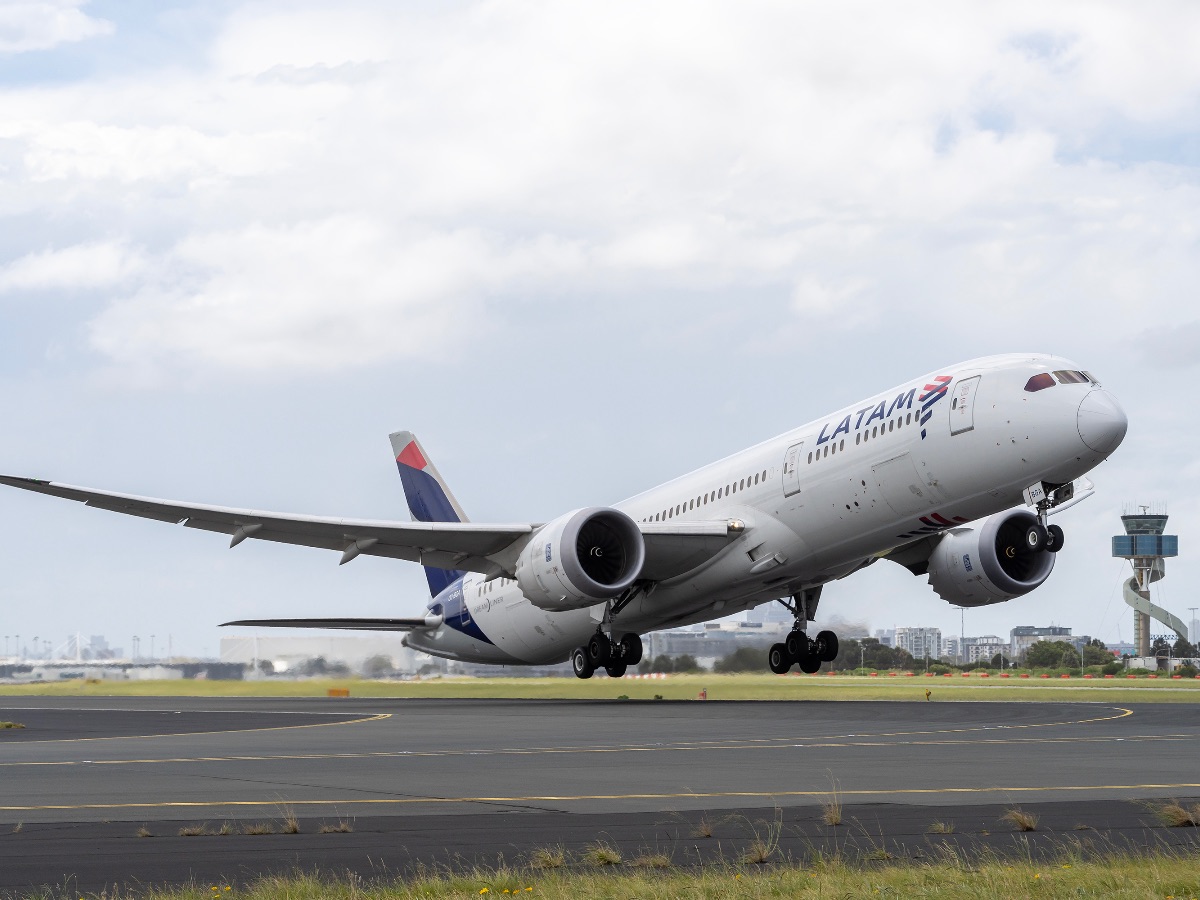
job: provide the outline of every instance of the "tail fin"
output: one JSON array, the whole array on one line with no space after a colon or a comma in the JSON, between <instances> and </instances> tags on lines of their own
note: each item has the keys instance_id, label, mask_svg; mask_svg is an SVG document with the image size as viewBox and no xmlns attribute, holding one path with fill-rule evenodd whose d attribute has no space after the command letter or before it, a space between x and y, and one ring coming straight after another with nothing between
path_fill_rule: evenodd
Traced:
<instances>
[{"instance_id":1,"label":"tail fin","mask_svg":"<svg viewBox=\"0 0 1200 900\"><path fill-rule=\"evenodd\" d=\"M467 517L416 437L408 430L390 434L392 449L401 478L411 517L414 521L429 522L467 522ZM440 569L426 566L425 571L431 594L435 598L448 586L463 575L461 571Z\"/></svg>"}]
</instances>

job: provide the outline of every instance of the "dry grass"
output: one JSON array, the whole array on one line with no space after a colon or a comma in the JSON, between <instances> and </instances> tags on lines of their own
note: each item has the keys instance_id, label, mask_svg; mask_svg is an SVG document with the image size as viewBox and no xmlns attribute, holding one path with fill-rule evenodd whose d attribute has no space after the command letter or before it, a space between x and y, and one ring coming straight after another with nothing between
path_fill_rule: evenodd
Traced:
<instances>
[{"instance_id":1,"label":"dry grass","mask_svg":"<svg viewBox=\"0 0 1200 900\"><path fill-rule=\"evenodd\" d=\"M0 729L25 729L24 725L19 723L8 721L0 721Z\"/></svg>"},{"instance_id":2,"label":"dry grass","mask_svg":"<svg viewBox=\"0 0 1200 900\"><path fill-rule=\"evenodd\" d=\"M1200 805L1194 805L1190 809L1174 799L1152 807L1154 813L1161 823L1168 827L1193 827L1200 826Z\"/></svg>"},{"instance_id":3,"label":"dry grass","mask_svg":"<svg viewBox=\"0 0 1200 900\"><path fill-rule=\"evenodd\" d=\"M690 836L693 838L711 838L714 833L714 824L707 816L703 816L695 825L692 830Z\"/></svg>"},{"instance_id":4,"label":"dry grass","mask_svg":"<svg viewBox=\"0 0 1200 900\"><path fill-rule=\"evenodd\" d=\"M600 841L586 847L581 859L586 863L597 866L619 865L623 859L619 850L607 842Z\"/></svg>"},{"instance_id":5,"label":"dry grass","mask_svg":"<svg viewBox=\"0 0 1200 900\"><path fill-rule=\"evenodd\" d=\"M895 856L882 847L875 847L863 853L861 858L865 861L888 861L896 858Z\"/></svg>"},{"instance_id":6,"label":"dry grass","mask_svg":"<svg viewBox=\"0 0 1200 900\"><path fill-rule=\"evenodd\" d=\"M242 835L269 835L275 833L275 828L273 824L269 822L261 822L257 823L248 823L242 827Z\"/></svg>"},{"instance_id":7,"label":"dry grass","mask_svg":"<svg viewBox=\"0 0 1200 900\"><path fill-rule=\"evenodd\" d=\"M1000 819L1011 824L1018 830L1022 832L1031 832L1036 830L1039 819L1035 814L1024 811L1017 807L1013 807L1006 811Z\"/></svg>"},{"instance_id":8,"label":"dry grass","mask_svg":"<svg viewBox=\"0 0 1200 900\"><path fill-rule=\"evenodd\" d=\"M281 832L285 834L296 834L300 833L300 823L292 807L286 804L279 806L281 818Z\"/></svg>"},{"instance_id":9,"label":"dry grass","mask_svg":"<svg viewBox=\"0 0 1200 900\"><path fill-rule=\"evenodd\" d=\"M529 864L533 869L540 870L555 869L563 867L566 863L566 853L562 846L550 847L536 848L530 855Z\"/></svg>"},{"instance_id":10,"label":"dry grass","mask_svg":"<svg viewBox=\"0 0 1200 900\"><path fill-rule=\"evenodd\" d=\"M821 802L821 819L824 824L830 826L840 826L843 821L843 808L836 781L831 777L831 792L829 797Z\"/></svg>"},{"instance_id":11,"label":"dry grass","mask_svg":"<svg viewBox=\"0 0 1200 900\"><path fill-rule=\"evenodd\" d=\"M11 832L13 834L17 834L23 832L23 822L18 822L12 827Z\"/></svg>"},{"instance_id":12,"label":"dry grass","mask_svg":"<svg viewBox=\"0 0 1200 900\"><path fill-rule=\"evenodd\" d=\"M178 833L181 837L204 836L212 836L214 833L209 828L207 823L198 823L181 827Z\"/></svg>"},{"instance_id":13,"label":"dry grass","mask_svg":"<svg viewBox=\"0 0 1200 900\"><path fill-rule=\"evenodd\" d=\"M926 833L933 834L952 834L956 831L953 823L938 821L934 821L929 827Z\"/></svg>"},{"instance_id":14,"label":"dry grass","mask_svg":"<svg viewBox=\"0 0 1200 900\"><path fill-rule=\"evenodd\" d=\"M319 828L319 832L323 834L330 833L351 833L354 829L352 823L346 820L340 820L335 823L322 823Z\"/></svg>"},{"instance_id":15,"label":"dry grass","mask_svg":"<svg viewBox=\"0 0 1200 900\"><path fill-rule=\"evenodd\" d=\"M153 837L153 834L144 824L137 829L136 836L140 838L146 838Z\"/></svg>"}]
</instances>

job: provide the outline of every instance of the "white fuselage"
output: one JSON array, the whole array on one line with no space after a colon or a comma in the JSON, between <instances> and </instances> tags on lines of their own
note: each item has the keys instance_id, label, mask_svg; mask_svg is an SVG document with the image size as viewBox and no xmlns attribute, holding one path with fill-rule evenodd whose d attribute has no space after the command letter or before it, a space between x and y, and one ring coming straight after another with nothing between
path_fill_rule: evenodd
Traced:
<instances>
[{"instance_id":1,"label":"white fuselage","mask_svg":"<svg viewBox=\"0 0 1200 900\"><path fill-rule=\"evenodd\" d=\"M1065 359L1037 355L1007 355L974 360L934 372L878 394L614 505L638 522L739 519L746 529L715 557L633 601L614 621L614 631L648 632L712 619L842 578L905 543L1021 505L1023 490L1036 483L1065 484L1085 474L1110 454L1124 434L1124 418L1114 400L1092 380L1030 392L1025 388L1032 375L1079 368ZM566 612L545 612L524 597L515 581L468 574L429 605L446 618L439 628L414 632L405 639L409 646L444 657L478 662L541 664L562 661L594 632L604 613L604 604ZM1096 408L1120 418L1119 432L1093 413Z\"/></svg>"}]
</instances>

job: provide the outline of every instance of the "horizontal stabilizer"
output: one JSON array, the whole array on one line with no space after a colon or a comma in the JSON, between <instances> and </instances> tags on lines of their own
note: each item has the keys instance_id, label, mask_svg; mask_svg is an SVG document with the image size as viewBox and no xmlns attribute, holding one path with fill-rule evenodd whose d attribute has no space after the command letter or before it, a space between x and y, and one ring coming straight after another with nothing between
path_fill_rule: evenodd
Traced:
<instances>
[{"instance_id":1,"label":"horizontal stabilizer","mask_svg":"<svg viewBox=\"0 0 1200 900\"><path fill-rule=\"evenodd\" d=\"M220 626L280 627L384 631L410 631L416 629L435 628L442 623L442 616L428 616L421 618L298 618L276 619L251 619L226 622Z\"/></svg>"}]
</instances>

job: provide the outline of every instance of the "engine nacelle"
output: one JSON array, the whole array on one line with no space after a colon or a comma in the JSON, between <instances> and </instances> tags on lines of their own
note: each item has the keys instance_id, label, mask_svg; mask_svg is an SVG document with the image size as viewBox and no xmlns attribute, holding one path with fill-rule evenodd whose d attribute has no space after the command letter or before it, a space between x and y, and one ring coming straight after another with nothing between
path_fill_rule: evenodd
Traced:
<instances>
[{"instance_id":1,"label":"engine nacelle","mask_svg":"<svg viewBox=\"0 0 1200 900\"><path fill-rule=\"evenodd\" d=\"M561 611L586 607L616 596L631 586L641 572L645 557L644 539L637 525L628 515L615 509L594 507L568 513L542 527L531 539L518 558L515 576L523 593L534 605L549 611Z\"/></svg>"},{"instance_id":2,"label":"engine nacelle","mask_svg":"<svg viewBox=\"0 0 1200 900\"><path fill-rule=\"evenodd\" d=\"M990 516L978 527L954 528L940 539L928 561L929 585L945 600L958 606L981 606L1005 601L1026 594L1042 584L1054 568L1055 554L1046 550L1030 553L1025 549L1024 536L1029 527L1037 523L1037 517L1022 509Z\"/></svg>"}]
</instances>

